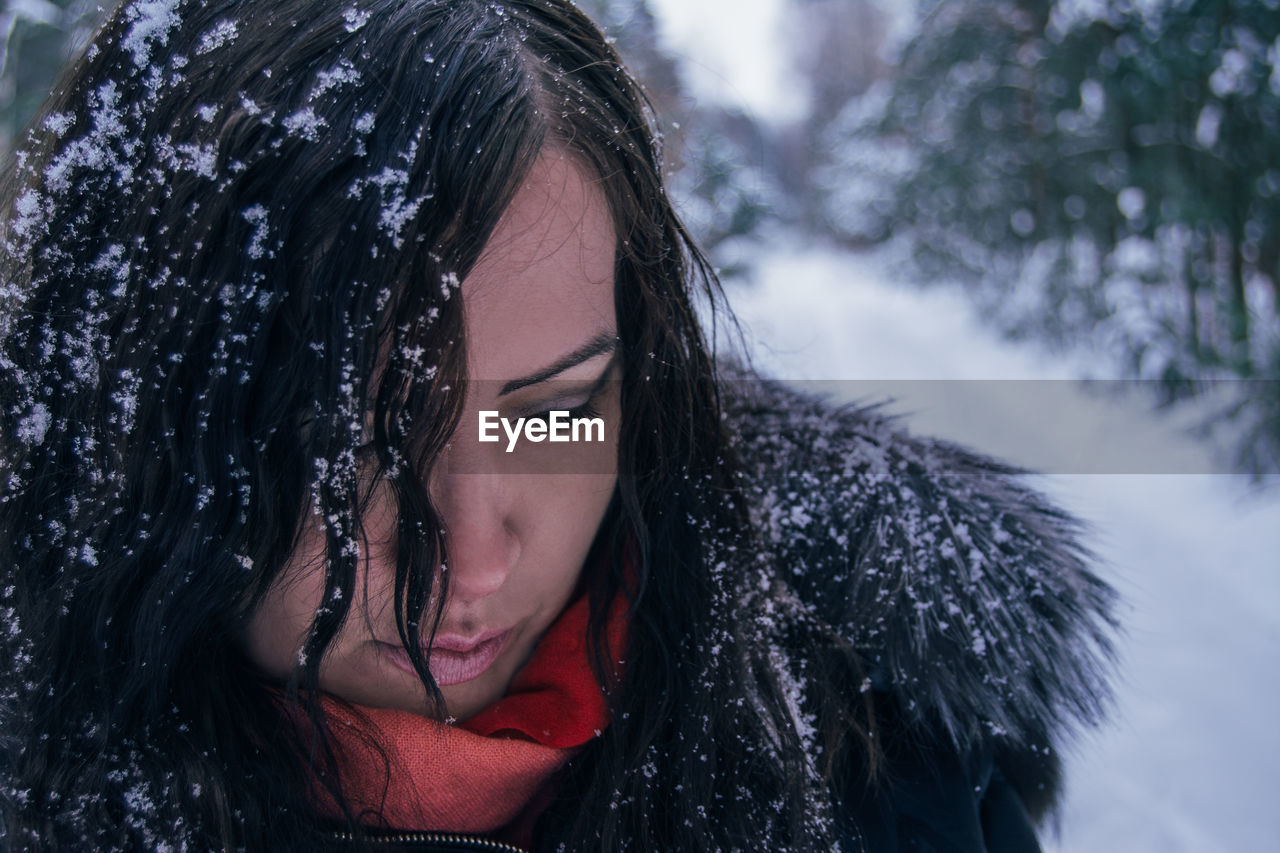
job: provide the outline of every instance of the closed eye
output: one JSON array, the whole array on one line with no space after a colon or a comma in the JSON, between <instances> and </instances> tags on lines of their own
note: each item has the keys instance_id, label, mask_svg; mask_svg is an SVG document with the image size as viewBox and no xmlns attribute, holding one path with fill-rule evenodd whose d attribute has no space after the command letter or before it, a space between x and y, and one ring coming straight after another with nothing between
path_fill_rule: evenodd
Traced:
<instances>
[{"instance_id":1,"label":"closed eye","mask_svg":"<svg viewBox=\"0 0 1280 853\"><path fill-rule=\"evenodd\" d=\"M609 361L597 379L587 388L584 397L581 393L564 395L560 400L544 403L544 407L516 413L519 417L523 417L527 420L541 420L548 423L552 411L567 411L570 418L592 418L600 416L600 402L604 394L608 389L608 383L615 375L616 357Z\"/></svg>"},{"instance_id":2,"label":"closed eye","mask_svg":"<svg viewBox=\"0 0 1280 853\"><path fill-rule=\"evenodd\" d=\"M599 417L600 413L597 407L596 395L594 393L588 400L576 407L568 409L557 407L548 409L525 416L527 421L540 420L549 424L552 411L567 411L570 419Z\"/></svg>"}]
</instances>

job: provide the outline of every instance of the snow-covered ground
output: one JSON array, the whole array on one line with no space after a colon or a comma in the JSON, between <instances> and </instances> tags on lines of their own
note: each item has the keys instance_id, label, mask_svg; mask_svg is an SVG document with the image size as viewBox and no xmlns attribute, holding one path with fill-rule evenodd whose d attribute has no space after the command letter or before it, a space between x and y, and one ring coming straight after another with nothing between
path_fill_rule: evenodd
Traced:
<instances>
[{"instance_id":1,"label":"snow-covered ground","mask_svg":"<svg viewBox=\"0 0 1280 853\"><path fill-rule=\"evenodd\" d=\"M1280 483L1261 493L1236 476L1201 473L1070 473L1078 471L1212 471L1206 452L1130 402L1099 399L1062 380L1072 374L1071 366L996 339L957 295L943 291L918 291L887 285L871 263L859 257L826 250L793 248L764 253L755 284L732 286L729 300L747 330L757 366L774 376L796 380L1019 380L1023 382L842 382L828 386L833 393L907 398L896 407L915 431L947 435L983 450L1062 472L1043 477L1044 488L1093 525L1095 547L1127 603L1116 709L1110 726L1081 738L1068 763L1068 795L1059 838L1044 840L1051 852L1197 853L1280 850L1280 732L1275 728L1280 694ZM1025 393L1034 388L1051 388L1044 399Z\"/></svg>"}]
</instances>

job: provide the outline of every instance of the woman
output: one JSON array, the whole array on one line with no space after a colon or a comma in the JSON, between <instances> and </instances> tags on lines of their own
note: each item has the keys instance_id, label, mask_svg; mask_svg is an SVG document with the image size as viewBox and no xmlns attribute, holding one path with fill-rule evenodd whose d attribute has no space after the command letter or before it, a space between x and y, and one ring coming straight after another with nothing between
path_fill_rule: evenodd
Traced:
<instances>
[{"instance_id":1,"label":"woman","mask_svg":"<svg viewBox=\"0 0 1280 853\"><path fill-rule=\"evenodd\" d=\"M597 29L563 0L210 3L150 0L117 8L37 119L9 180L4 246L2 567L6 626L2 816L9 849L449 849L457 833L537 849L1035 849L1034 827L1058 794L1058 746L1072 724L1096 719L1112 594L1086 567L1074 524L997 464L945 445L909 439L867 410L836 411L713 361L691 304L696 292L717 305L716 283L667 202L645 100ZM585 427L578 441L548 441L567 417Z\"/></svg>"}]
</instances>

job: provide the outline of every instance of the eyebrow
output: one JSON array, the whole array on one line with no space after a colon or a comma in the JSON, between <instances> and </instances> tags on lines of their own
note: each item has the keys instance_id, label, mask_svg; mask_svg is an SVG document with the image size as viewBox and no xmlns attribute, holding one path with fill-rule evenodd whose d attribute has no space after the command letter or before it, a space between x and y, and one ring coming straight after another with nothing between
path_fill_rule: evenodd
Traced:
<instances>
[{"instance_id":1,"label":"eyebrow","mask_svg":"<svg viewBox=\"0 0 1280 853\"><path fill-rule=\"evenodd\" d=\"M551 365L525 377L512 380L504 384L500 390L498 396L504 396L522 388L543 382L577 365L597 356L615 351L617 347L617 337L615 333L602 332L577 349L563 357Z\"/></svg>"}]
</instances>

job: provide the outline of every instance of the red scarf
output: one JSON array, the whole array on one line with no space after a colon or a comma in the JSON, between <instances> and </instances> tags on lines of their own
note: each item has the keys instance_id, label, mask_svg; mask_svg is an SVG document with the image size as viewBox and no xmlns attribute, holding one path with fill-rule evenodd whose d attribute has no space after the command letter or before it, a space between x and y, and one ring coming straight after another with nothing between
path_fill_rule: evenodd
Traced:
<instances>
[{"instance_id":1,"label":"red scarf","mask_svg":"<svg viewBox=\"0 0 1280 853\"><path fill-rule=\"evenodd\" d=\"M344 705L328 698L322 702L333 733L344 792L355 815L370 817L370 824L404 830L425 830L492 835L527 845L534 821L554 794L553 777L583 745L599 735L609 724L608 706L590 664L587 643L588 604L585 595L570 604L543 636L525 666L517 673L505 697L457 727L405 711ZM626 632L626 605L619 596L610 610L607 632L610 652L616 657L624 647ZM385 776L389 760L390 785Z\"/></svg>"}]
</instances>

